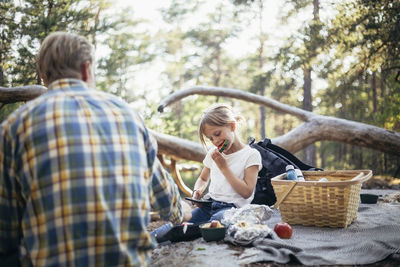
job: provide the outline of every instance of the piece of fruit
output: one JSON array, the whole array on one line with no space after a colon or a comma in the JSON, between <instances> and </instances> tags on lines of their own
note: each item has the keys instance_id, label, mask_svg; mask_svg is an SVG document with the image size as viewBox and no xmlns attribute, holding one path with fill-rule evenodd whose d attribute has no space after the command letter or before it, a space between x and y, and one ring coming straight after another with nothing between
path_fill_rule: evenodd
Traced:
<instances>
[{"instance_id":1,"label":"piece of fruit","mask_svg":"<svg viewBox=\"0 0 400 267\"><path fill-rule=\"evenodd\" d=\"M292 234L292 228L289 223L283 222L279 222L281 223L277 223L274 228L275 233L281 238L283 239L287 239L291 238Z\"/></svg>"},{"instance_id":2,"label":"piece of fruit","mask_svg":"<svg viewBox=\"0 0 400 267\"><path fill-rule=\"evenodd\" d=\"M213 220L210 224L210 226L208 227L213 228L218 228L222 226L219 221L215 220Z\"/></svg>"},{"instance_id":3,"label":"piece of fruit","mask_svg":"<svg viewBox=\"0 0 400 267\"><path fill-rule=\"evenodd\" d=\"M229 142L229 140L225 140L219 147L218 145L219 152L222 153L226 148Z\"/></svg>"}]
</instances>

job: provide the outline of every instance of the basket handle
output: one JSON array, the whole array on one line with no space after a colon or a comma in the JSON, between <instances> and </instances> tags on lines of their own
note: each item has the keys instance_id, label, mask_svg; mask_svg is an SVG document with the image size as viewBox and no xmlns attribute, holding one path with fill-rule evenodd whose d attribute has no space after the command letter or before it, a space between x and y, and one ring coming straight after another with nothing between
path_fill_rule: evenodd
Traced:
<instances>
[{"instance_id":1,"label":"basket handle","mask_svg":"<svg viewBox=\"0 0 400 267\"><path fill-rule=\"evenodd\" d=\"M357 176L353 177L350 181L360 180L364 175L363 171L362 173L361 171Z\"/></svg>"},{"instance_id":2,"label":"basket handle","mask_svg":"<svg viewBox=\"0 0 400 267\"><path fill-rule=\"evenodd\" d=\"M372 173L371 171L367 173L363 172L360 172L357 176L353 177L350 181L359 181L364 182L368 180L372 177Z\"/></svg>"},{"instance_id":3,"label":"basket handle","mask_svg":"<svg viewBox=\"0 0 400 267\"><path fill-rule=\"evenodd\" d=\"M291 184L285 189L287 190L283 192L282 197L280 197L274 205L275 210L276 209L279 209L279 206L286 198L295 186L298 183L295 181L291 181Z\"/></svg>"}]
</instances>

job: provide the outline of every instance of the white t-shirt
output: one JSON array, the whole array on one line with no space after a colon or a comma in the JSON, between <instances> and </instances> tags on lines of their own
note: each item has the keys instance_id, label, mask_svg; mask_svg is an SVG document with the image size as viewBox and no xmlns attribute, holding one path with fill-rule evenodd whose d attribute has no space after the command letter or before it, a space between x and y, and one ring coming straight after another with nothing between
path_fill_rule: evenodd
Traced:
<instances>
[{"instance_id":1,"label":"white t-shirt","mask_svg":"<svg viewBox=\"0 0 400 267\"><path fill-rule=\"evenodd\" d=\"M241 207L247 204L250 204L254 197L254 192L249 198L245 199L235 191L220 170L210 155L216 149L213 146L208 152L203 162L204 166L210 169L210 178L211 180L207 197L209 196L215 200L234 204L238 207ZM247 145L244 148L231 154L222 154L226 160L229 167L235 176L242 180L244 179L245 169L251 166L258 165L260 171L262 167L261 156L257 150Z\"/></svg>"}]
</instances>

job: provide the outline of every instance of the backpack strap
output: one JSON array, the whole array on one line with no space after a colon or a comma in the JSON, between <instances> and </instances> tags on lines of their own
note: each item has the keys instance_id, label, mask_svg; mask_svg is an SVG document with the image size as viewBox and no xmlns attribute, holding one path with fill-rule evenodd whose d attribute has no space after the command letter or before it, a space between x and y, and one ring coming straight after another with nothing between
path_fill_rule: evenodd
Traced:
<instances>
[{"instance_id":1,"label":"backpack strap","mask_svg":"<svg viewBox=\"0 0 400 267\"><path fill-rule=\"evenodd\" d=\"M250 145L254 144L255 140L255 138L251 136L250 138L249 136L249 145Z\"/></svg>"},{"instance_id":2,"label":"backpack strap","mask_svg":"<svg viewBox=\"0 0 400 267\"><path fill-rule=\"evenodd\" d=\"M276 145L272 144L271 139L267 138L265 138L265 139L257 143L261 146L287 162L291 164L296 168L296 167L301 170L306 170L315 171L319 170L321 171L324 169L314 167L303 162L294 155L288 151ZM253 144L254 142L254 138L251 138L252 142L250 143Z\"/></svg>"},{"instance_id":3,"label":"backpack strap","mask_svg":"<svg viewBox=\"0 0 400 267\"><path fill-rule=\"evenodd\" d=\"M271 144L271 140L269 138L265 138L262 142L261 140L262 144L262 146L265 147L269 146ZM255 139L254 137L250 137L249 140L249 145L251 145L255 143Z\"/></svg>"},{"instance_id":4,"label":"backpack strap","mask_svg":"<svg viewBox=\"0 0 400 267\"><path fill-rule=\"evenodd\" d=\"M271 140L269 138L265 138L262 142L262 145L265 147L270 147L268 146L272 145Z\"/></svg>"},{"instance_id":5,"label":"backpack strap","mask_svg":"<svg viewBox=\"0 0 400 267\"><path fill-rule=\"evenodd\" d=\"M291 162L301 170L306 170L313 169L314 167L307 164L306 164L299 159L291 153L284 149L271 143L268 146L268 148L277 153L283 156Z\"/></svg>"}]
</instances>

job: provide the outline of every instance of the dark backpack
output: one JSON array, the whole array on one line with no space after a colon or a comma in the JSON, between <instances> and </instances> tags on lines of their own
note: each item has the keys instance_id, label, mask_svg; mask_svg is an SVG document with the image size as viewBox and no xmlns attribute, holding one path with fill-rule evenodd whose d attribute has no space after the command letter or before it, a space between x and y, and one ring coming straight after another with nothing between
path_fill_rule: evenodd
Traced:
<instances>
[{"instance_id":1,"label":"dark backpack","mask_svg":"<svg viewBox=\"0 0 400 267\"><path fill-rule=\"evenodd\" d=\"M256 185L254 198L251 204L262 204L270 206L276 203L276 198L273 187L270 179L285 172L287 165L292 165L296 168L302 170L307 170L311 171L322 170L322 169L311 166L304 163L295 156L281 147L272 144L270 139L266 138L263 140L256 143L254 138L251 138L249 145L253 148L257 149L260 152L262 160L262 169L259 171Z\"/></svg>"}]
</instances>

